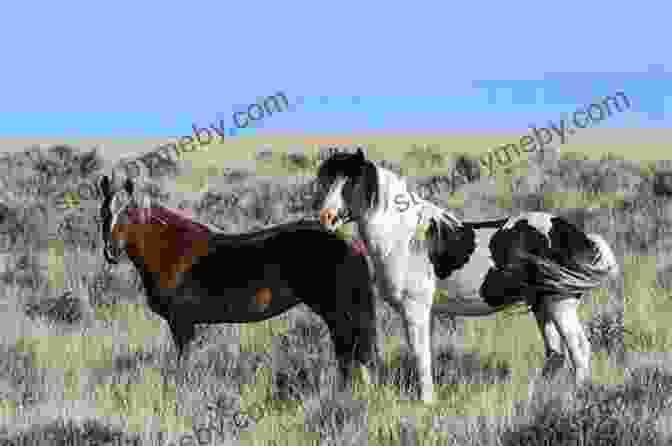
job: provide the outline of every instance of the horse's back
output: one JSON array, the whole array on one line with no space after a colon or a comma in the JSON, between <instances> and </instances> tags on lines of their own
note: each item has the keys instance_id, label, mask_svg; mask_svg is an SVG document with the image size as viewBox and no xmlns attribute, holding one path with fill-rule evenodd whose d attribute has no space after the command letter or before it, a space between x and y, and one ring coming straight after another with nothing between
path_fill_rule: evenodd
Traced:
<instances>
[{"instance_id":1,"label":"horse's back","mask_svg":"<svg viewBox=\"0 0 672 446\"><path fill-rule=\"evenodd\" d=\"M289 233L299 231L317 231L326 232L317 220L303 220L286 223L254 231L243 233L232 233L216 232L211 235L218 245L234 247L238 246L251 245L279 235L285 233Z\"/></svg>"},{"instance_id":2,"label":"horse's back","mask_svg":"<svg viewBox=\"0 0 672 446\"><path fill-rule=\"evenodd\" d=\"M297 222L265 230L261 237L251 238L243 237L234 242L215 237L207 255L196 258L191 268L182 275L177 288L160 291L156 298L160 301L171 301L175 311L185 314L190 313L193 320L216 322L241 322L262 320L287 310L301 301L315 308L327 304L335 309L340 304L351 302L350 306L361 300L363 306L370 297L370 274L365 258L358 254L345 242L313 222ZM268 290L269 301L258 299L259 290Z\"/></svg>"},{"instance_id":3,"label":"horse's back","mask_svg":"<svg viewBox=\"0 0 672 446\"><path fill-rule=\"evenodd\" d=\"M356 254L349 244L323 228L318 222L308 221L300 221L282 225L242 237L214 237L212 241L213 245L207 258L201 259L194 269L197 274L201 270L200 276L207 274L209 280L217 279L232 286L238 286L248 281L257 281L272 275L292 283L293 288L315 288L321 283L321 288L334 287L344 276L351 280L365 280L368 276L368 266L364 258Z\"/></svg>"}]
</instances>

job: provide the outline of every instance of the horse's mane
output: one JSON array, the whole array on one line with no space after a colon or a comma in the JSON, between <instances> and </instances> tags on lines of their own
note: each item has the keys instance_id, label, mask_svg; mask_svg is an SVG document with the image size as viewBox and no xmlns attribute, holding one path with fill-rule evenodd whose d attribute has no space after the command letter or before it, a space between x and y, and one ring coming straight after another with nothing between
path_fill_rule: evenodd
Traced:
<instances>
[{"instance_id":1,"label":"horse's mane","mask_svg":"<svg viewBox=\"0 0 672 446\"><path fill-rule=\"evenodd\" d=\"M173 209L158 205L151 205L149 208L140 207L129 209L129 216L134 223L157 223L171 227L187 237L194 236L198 238L208 235L212 232L211 228L206 224L196 221L188 211Z\"/></svg>"},{"instance_id":2,"label":"horse's mane","mask_svg":"<svg viewBox=\"0 0 672 446\"><path fill-rule=\"evenodd\" d=\"M428 226L432 220L437 224L439 231L438 236L442 237L445 231L452 232L463 229L463 223L450 212L424 199L420 198L418 194L412 190L405 178L395 172L368 159L363 159L358 154L344 153L337 153L324 161L318 170L318 178L331 179L341 176L351 178L363 176L367 187L367 201L370 209L375 209L381 206L387 206L393 199L392 195L396 193L404 193L413 194L417 201L422 203L419 225ZM392 190L396 184L399 190Z\"/></svg>"},{"instance_id":3,"label":"horse's mane","mask_svg":"<svg viewBox=\"0 0 672 446\"><path fill-rule=\"evenodd\" d=\"M196 221L191 211L184 209L176 209L159 206L152 206L151 216L163 221L166 224L175 226L178 229L183 231L201 233L210 233L210 228L203 223Z\"/></svg>"},{"instance_id":4,"label":"horse's mane","mask_svg":"<svg viewBox=\"0 0 672 446\"><path fill-rule=\"evenodd\" d=\"M379 187L378 168L371 160L366 159L362 160L357 154L345 153L336 153L322 163L317 174L317 179L327 179L331 180L339 176L353 179L362 176L366 185L366 200L370 209L376 208L381 203Z\"/></svg>"}]
</instances>

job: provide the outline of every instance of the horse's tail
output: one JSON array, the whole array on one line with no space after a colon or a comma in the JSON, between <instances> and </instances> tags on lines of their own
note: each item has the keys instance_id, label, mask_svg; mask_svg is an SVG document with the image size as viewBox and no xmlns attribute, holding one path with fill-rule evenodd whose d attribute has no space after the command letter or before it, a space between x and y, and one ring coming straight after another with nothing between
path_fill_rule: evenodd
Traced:
<instances>
[{"instance_id":1,"label":"horse's tail","mask_svg":"<svg viewBox=\"0 0 672 446\"><path fill-rule=\"evenodd\" d=\"M536 266L540 274L539 279L533 284L529 284L532 288L542 291L548 291L563 294L571 294L584 293L601 286L607 278L614 278L618 276L620 269L613 252L604 238L597 234L587 234L587 238L593 243L592 257L577 256L570 265L564 265L546 258L526 253L521 254Z\"/></svg>"}]
</instances>

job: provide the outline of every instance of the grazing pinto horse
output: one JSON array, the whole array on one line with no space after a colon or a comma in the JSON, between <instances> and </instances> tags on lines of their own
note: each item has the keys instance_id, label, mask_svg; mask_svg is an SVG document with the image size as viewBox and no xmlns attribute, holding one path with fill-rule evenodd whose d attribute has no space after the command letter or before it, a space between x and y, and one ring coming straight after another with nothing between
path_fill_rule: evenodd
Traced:
<instances>
[{"instance_id":1,"label":"grazing pinto horse","mask_svg":"<svg viewBox=\"0 0 672 446\"><path fill-rule=\"evenodd\" d=\"M360 234L372 259L378 290L382 296L402 317L407 341L419 369L420 398L427 403L434 400L431 363L431 313L465 316L486 316L517 302L527 302L534 312L545 344L546 356L544 375L554 374L564 361L563 342L569 351L578 383L584 381L590 374L590 345L578 319L576 309L581 296L601 284L606 277L618 275L618 266L613 253L602 237L596 234L585 234L562 218L539 212L526 213L516 217L475 223L461 222L450 213L412 193L404 180L395 173L374 164L360 150L355 154L335 154L319 167L317 181L325 195L320 212L320 220L330 231L349 221L358 221ZM450 298L447 303L431 305L436 288L444 289ZM424 241L414 237L419 224L426 228Z\"/></svg>"},{"instance_id":2,"label":"grazing pinto horse","mask_svg":"<svg viewBox=\"0 0 672 446\"><path fill-rule=\"evenodd\" d=\"M323 228L318 221L302 221L280 225L261 231L238 235L226 234L218 228L200 223L175 211L160 206L150 207L149 200L139 201L130 178L119 190L114 190L110 179L105 175L100 182L103 200L101 209L104 256L109 263L117 264L124 251L139 272L147 297L148 306L167 321L171 330L180 363L186 346L194 336L194 324L258 322L278 315L303 302L323 318L328 325L343 378L348 381L354 361L373 366L378 358L375 324L375 305L369 266L365 258L353 250L347 243Z\"/></svg>"}]
</instances>

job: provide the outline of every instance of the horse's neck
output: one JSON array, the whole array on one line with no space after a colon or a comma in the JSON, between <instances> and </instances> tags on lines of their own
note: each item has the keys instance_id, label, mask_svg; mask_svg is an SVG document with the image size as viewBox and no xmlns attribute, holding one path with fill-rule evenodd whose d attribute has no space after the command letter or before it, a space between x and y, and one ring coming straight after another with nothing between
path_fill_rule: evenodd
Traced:
<instances>
[{"instance_id":1,"label":"horse's neck","mask_svg":"<svg viewBox=\"0 0 672 446\"><path fill-rule=\"evenodd\" d=\"M397 250L402 249L410 243L411 238L415 235L418 209L412 207L403 213L391 208L386 212L359 223L359 231L367 246L374 256L381 257L386 257L393 254Z\"/></svg>"},{"instance_id":2,"label":"horse's neck","mask_svg":"<svg viewBox=\"0 0 672 446\"><path fill-rule=\"evenodd\" d=\"M209 237L199 234L187 234L170 225L154 224L135 225L134 230L128 238L128 244L127 252L137 266L141 262L144 272L155 273L161 287L166 288L173 288L177 285L178 274L190 269L197 257L205 256L208 252Z\"/></svg>"},{"instance_id":3,"label":"horse's neck","mask_svg":"<svg viewBox=\"0 0 672 446\"><path fill-rule=\"evenodd\" d=\"M360 233L374 255L385 256L391 255L393 251L406 248L415 234L419 223L424 222L428 203L411 190L405 180L392 171L379 167L378 171L379 177L379 189L381 204L360 225ZM396 203L397 197L403 197L410 205L405 209L399 209L398 203Z\"/></svg>"}]
</instances>

